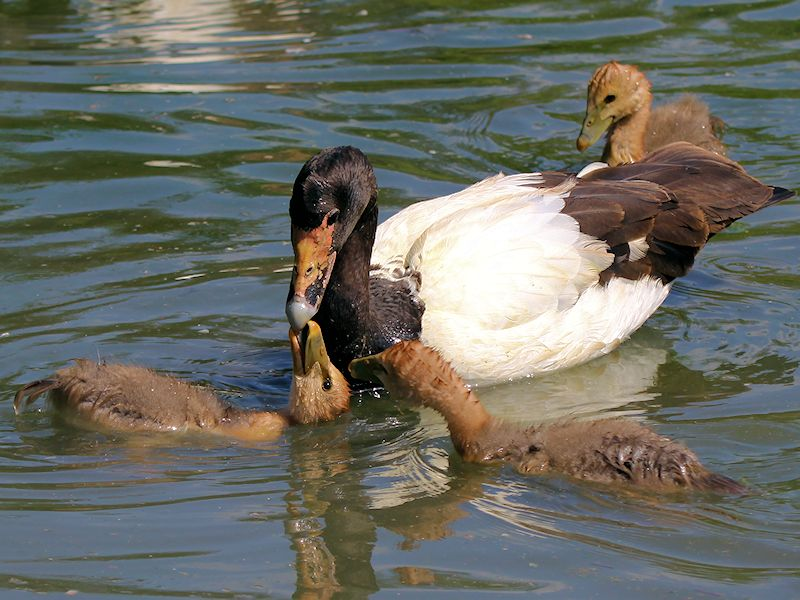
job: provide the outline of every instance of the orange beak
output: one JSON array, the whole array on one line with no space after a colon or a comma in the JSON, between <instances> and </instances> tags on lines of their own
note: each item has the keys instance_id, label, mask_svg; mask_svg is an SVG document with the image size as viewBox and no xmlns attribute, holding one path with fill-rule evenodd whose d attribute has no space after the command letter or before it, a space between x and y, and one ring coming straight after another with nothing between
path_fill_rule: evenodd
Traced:
<instances>
[{"instance_id":1,"label":"orange beak","mask_svg":"<svg viewBox=\"0 0 800 600\"><path fill-rule=\"evenodd\" d=\"M295 263L286 306L286 314L292 329L298 332L302 330L318 311L335 262L336 252L333 248L333 240L334 224L328 225L328 214L317 228L308 231L294 226L292 228L292 241L295 257Z\"/></svg>"}]
</instances>

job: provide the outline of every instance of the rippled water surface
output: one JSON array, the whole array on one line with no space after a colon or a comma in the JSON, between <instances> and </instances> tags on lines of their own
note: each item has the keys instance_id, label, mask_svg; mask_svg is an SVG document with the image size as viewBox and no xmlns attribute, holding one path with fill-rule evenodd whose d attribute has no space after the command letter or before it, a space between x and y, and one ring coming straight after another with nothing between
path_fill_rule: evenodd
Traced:
<instances>
[{"instance_id":1,"label":"rippled water surface","mask_svg":"<svg viewBox=\"0 0 800 600\"><path fill-rule=\"evenodd\" d=\"M688 90L700 94L728 124L725 140L731 156L768 183L800 189L800 2L755 2L334 2L14 0L0 3L0 506L0 589L5 595L49 594L298 598L460 594L475 597L536 593L567 598L790 598L800 591L800 412L798 408L800 205L795 199L753 215L716 237L647 325L615 353L580 368L482 392L492 412L521 421L566 414L628 413L691 445L711 467L750 484L758 493L742 497L651 498L556 478L527 479L507 470L462 464L437 414L398 407L388 398L359 397L351 414L323 427L292 429L275 443L247 445L207 438L115 436L74 428L40 406L17 417L10 402L17 388L81 356L140 363L214 385L241 405L281 407L286 403L291 368L283 312L291 253L287 204L291 184L302 162L320 147L350 143L365 149L377 168L383 217L421 198L448 193L496 171L573 168L600 154L575 151L588 77L597 65L612 57L639 64L650 75L658 101Z\"/></svg>"}]
</instances>

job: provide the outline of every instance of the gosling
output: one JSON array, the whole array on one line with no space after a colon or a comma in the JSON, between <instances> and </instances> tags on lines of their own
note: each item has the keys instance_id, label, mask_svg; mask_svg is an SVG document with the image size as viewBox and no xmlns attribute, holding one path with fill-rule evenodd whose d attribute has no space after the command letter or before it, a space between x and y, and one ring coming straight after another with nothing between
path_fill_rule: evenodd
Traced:
<instances>
[{"instance_id":1,"label":"gosling","mask_svg":"<svg viewBox=\"0 0 800 600\"><path fill-rule=\"evenodd\" d=\"M207 432L252 441L276 439L287 426L298 424L311 424L332 420L349 409L350 391L346 378L330 363L319 326L312 320L304 333L289 332L293 369L288 409L276 411L246 409L232 405L218 397L213 391L139 366L99 363L80 358L72 365L59 370L51 377L27 384L18 391L13 401L17 414L47 391L54 408L70 415L74 420L112 431L143 432Z\"/></svg>"},{"instance_id":2,"label":"gosling","mask_svg":"<svg viewBox=\"0 0 800 600\"><path fill-rule=\"evenodd\" d=\"M352 377L381 383L394 398L407 400L437 410L446 420L453 444L465 461L479 463L504 461L513 465L523 474L561 473L580 479L607 484L629 484L637 487L663 490L698 490L722 493L744 493L746 488L734 480L707 470L692 451L640 424L622 417L583 421L572 420L539 426L521 427L494 418L486 411L476 395L436 351L415 340L401 342L379 354L351 361L349 368Z\"/></svg>"},{"instance_id":3,"label":"gosling","mask_svg":"<svg viewBox=\"0 0 800 600\"><path fill-rule=\"evenodd\" d=\"M650 80L634 66L612 61L603 65L596 70L588 85L586 113L581 131L576 141L578 150L584 151L608 131L602 158L609 166L638 162L647 154L675 141L685 141L724 156L727 151L718 136L725 124L718 118L711 115L708 106L694 95L686 94L673 102L651 109L652 98Z\"/></svg>"}]
</instances>

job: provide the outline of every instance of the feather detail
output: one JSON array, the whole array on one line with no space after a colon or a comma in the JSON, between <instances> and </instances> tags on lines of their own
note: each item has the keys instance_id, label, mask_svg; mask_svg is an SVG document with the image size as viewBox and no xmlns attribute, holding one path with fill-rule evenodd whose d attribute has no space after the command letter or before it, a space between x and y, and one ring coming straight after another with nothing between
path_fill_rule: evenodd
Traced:
<instances>
[{"instance_id":1,"label":"feather detail","mask_svg":"<svg viewBox=\"0 0 800 600\"><path fill-rule=\"evenodd\" d=\"M539 173L524 173L507 176L501 173L485 179L463 190L449 195L413 204L388 219L378 227L372 254L372 264L388 265L405 255L414 242L430 226L449 217L454 213L466 208L479 209L484 206L494 204L523 195L536 194L546 179Z\"/></svg>"},{"instance_id":2,"label":"feather detail","mask_svg":"<svg viewBox=\"0 0 800 600\"><path fill-rule=\"evenodd\" d=\"M448 307L454 312L471 316L477 327L496 328L512 327L552 310L562 310L574 304L580 294L598 280L599 273L609 266L613 259L605 243L582 234L575 219L560 212L565 204L559 196L540 196L514 199L486 207L481 211L465 209L427 229L412 246L406 257L406 265L420 273L423 284L420 295L429 307L429 299L449 297ZM475 244L474 239L481 239L481 244Z\"/></svg>"},{"instance_id":3,"label":"feather detail","mask_svg":"<svg viewBox=\"0 0 800 600\"><path fill-rule=\"evenodd\" d=\"M629 248L629 261L634 262L640 260L645 257L649 248L646 238L642 237L628 242Z\"/></svg>"},{"instance_id":4,"label":"feather detail","mask_svg":"<svg viewBox=\"0 0 800 600\"><path fill-rule=\"evenodd\" d=\"M602 169L608 168L609 165L607 163L598 161L590 163L584 167L577 173L576 177L581 178L597 170Z\"/></svg>"},{"instance_id":5,"label":"feather detail","mask_svg":"<svg viewBox=\"0 0 800 600\"><path fill-rule=\"evenodd\" d=\"M669 292L670 286L652 278L633 280L614 278L605 285L595 284L586 289L572 306L564 310L554 307L536 317L514 326L498 329L477 325L473 316L430 308L424 313L421 341L437 349L447 361L457 366L459 372L470 385L485 385L553 371L582 363L613 351L659 307Z\"/></svg>"}]
</instances>

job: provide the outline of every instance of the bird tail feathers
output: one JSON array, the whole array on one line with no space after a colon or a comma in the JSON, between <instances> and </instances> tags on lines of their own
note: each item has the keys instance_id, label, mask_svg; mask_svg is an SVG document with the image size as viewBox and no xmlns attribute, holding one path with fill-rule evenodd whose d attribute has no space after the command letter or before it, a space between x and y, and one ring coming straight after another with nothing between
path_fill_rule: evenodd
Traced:
<instances>
[{"instance_id":1,"label":"bird tail feathers","mask_svg":"<svg viewBox=\"0 0 800 600\"><path fill-rule=\"evenodd\" d=\"M58 380L54 379L42 379L30 383L22 387L16 394L14 400L14 409L16 414L20 414L28 405L33 403L41 394L56 388L60 385Z\"/></svg>"}]
</instances>

